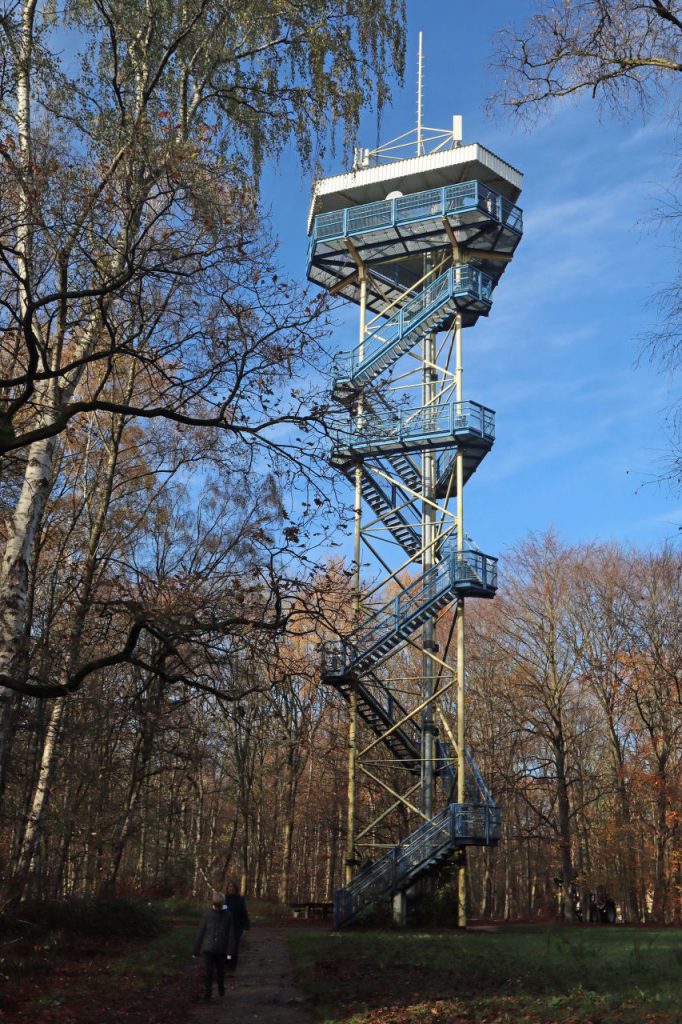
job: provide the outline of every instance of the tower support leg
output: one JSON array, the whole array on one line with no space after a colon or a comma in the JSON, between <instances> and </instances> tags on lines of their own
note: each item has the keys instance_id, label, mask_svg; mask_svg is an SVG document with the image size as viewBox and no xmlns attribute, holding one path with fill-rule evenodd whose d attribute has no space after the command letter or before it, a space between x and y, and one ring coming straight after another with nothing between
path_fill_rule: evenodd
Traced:
<instances>
[{"instance_id":1,"label":"tower support leg","mask_svg":"<svg viewBox=\"0 0 682 1024\"><path fill-rule=\"evenodd\" d=\"M347 782L347 822L345 868L344 877L346 886L351 883L356 862L355 853L355 806L357 737L357 689L355 681L352 685L350 696L349 719L348 771Z\"/></svg>"},{"instance_id":2,"label":"tower support leg","mask_svg":"<svg viewBox=\"0 0 682 1024\"><path fill-rule=\"evenodd\" d=\"M407 925L407 897L405 892L396 892L392 898L392 911L393 923L401 928Z\"/></svg>"},{"instance_id":3,"label":"tower support leg","mask_svg":"<svg viewBox=\"0 0 682 1024\"><path fill-rule=\"evenodd\" d=\"M458 851L457 882L457 923L459 928L466 928L467 924L466 889L466 847L461 847Z\"/></svg>"},{"instance_id":4,"label":"tower support leg","mask_svg":"<svg viewBox=\"0 0 682 1024\"><path fill-rule=\"evenodd\" d=\"M357 684L353 682L350 695L349 708L348 768L347 789L347 829L346 840L345 885L351 884L357 862L355 853L356 788L357 766ZM353 614L353 625L357 626L360 616L361 596L362 479L362 463L357 463L355 470L354 525ZM358 260L358 275L360 283L360 318L359 325L360 359L364 353L364 342L366 326L367 278L365 266ZM356 422L359 428L363 422L364 404L364 396L359 394L356 412Z\"/></svg>"},{"instance_id":5,"label":"tower support leg","mask_svg":"<svg viewBox=\"0 0 682 1024\"><path fill-rule=\"evenodd\" d=\"M465 643L464 620L465 602L461 597L457 604L456 632L457 644L457 753L458 763L457 786L457 802L463 805L466 801L465 711ZM463 558L464 544L464 452L459 446L456 459L457 504L457 545L459 558ZM466 848L460 848L457 862L458 904L457 919L458 927L465 928L467 921L466 896ZM463 380L462 329L461 316L458 315L455 327L457 399L463 409Z\"/></svg>"}]
</instances>

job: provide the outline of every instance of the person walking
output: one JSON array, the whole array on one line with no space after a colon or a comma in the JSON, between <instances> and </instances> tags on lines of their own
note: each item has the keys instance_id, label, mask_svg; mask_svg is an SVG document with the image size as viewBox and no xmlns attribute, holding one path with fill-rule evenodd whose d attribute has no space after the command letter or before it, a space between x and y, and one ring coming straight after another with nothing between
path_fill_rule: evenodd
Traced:
<instances>
[{"instance_id":1,"label":"person walking","mask_svg":"<svg viewBox=\"0 0 682 1024\"><path fill-rule=\"evenodd\" d=\"M244 897L240 893L236 882L230 881L227 886L224 903L231 915L234 937L230 957L227 963L228 972L235 973L237 965L239 946L243 931L250 929L250 921Z\"/></svg>"},{"instance_id":2,"label":"person walking","mask_svg":"<svg viewBox=\"0 0 682 1024\"><path fill-rule=\"evenodd\" d=\"M225 904L221 894L214 892L211 908L203 915L195 942L193 956L203 955L205 970L205 990L204 1001L209 1002L211 998L214 973L216 976L219 995L225 996L225 972L227 958L233 955L235 930L234 930L232 914Z\"/></svg>"}]
</instances>

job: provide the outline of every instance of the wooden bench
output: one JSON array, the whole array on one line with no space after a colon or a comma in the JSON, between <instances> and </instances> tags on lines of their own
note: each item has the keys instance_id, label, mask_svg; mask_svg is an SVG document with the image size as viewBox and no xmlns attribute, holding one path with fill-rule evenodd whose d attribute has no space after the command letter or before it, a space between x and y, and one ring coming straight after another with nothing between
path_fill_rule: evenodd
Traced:
<instances>
[{"instance_id":1,"label":"wooden bench","mask_svg":"<svg viewBox=\"0 0 682 1024\"><path fill-rule=\"evenodd\" d=\"M295 917L303 917L307 919L319 917L326 921L333 910L333 903L320 901L305 901L301 902L292 902L289 905L293 912Z\"/></svg>"}]
</instances>

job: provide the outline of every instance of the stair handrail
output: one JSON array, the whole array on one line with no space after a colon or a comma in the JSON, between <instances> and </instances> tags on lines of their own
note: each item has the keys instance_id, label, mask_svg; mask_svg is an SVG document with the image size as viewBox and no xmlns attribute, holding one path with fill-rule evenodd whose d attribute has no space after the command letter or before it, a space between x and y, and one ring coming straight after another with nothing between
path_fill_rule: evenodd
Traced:
<instances>
[{"instance_id":1,"label":"stair handrail","mask_svg":"<svg viewBox=\"0 0 682 1024\"><path fill-rule=\"evenodd\" d=\"M369 329L375 322L381 318L385 318L387 313L402 301L408 295L409 295L430 277L434 277L447 260L447 256L441 259L435 266L429 268L424 275L406 289L395 298L379 313L366 322L365 327L365 332L367 335Z\"/></svg>"},{"instance_id":2,"label":"stair handrail","mask_svg":"<svg viewBox=\"0 0 682 1024\"><path fill-rule=\"evenodd\" d=\"M334 641L327 641L322 646L323 659L327 658L335 664L345 664L346 669L356 661L360 661L383 642L376 638L378 634L387 640L408 630L411 619L417 618L424 608L433 603L458 583L476 583L493 591L497 585L497 559L476 550L467 549L461 552L454 550L405 587L402 592L382 606L359 627L347 636ZM430 590L428 599L423 601L423 593Z\"/></svg>"},{"instance_id":3,"label":"stair handrail","mask_svg":"<svg viewBox=\"0 0 682 1024\"><path fill-rule=\"evenodd\" d=\"M417 723L407 717L409 712L393 694L386 684L379 680L373 672L370 676L370 684L364 683L360 685L379 703L392 725L400 722L400 729L395 732L401 731L405 733L412 744L417 747L419 746L421 731ZM378 702L374 689L378 690L384 698L384 702ZM401 718L406 720L401 722Z\"/></svg>"},{"instance_id":4,"label":"stair handrail","mask_svg":"<svg viewBox=\"0 0 682 1024\"><path fill-rule=\"evenodd\" d=\"M453 433L462 429L467 429L478 433L483 437L494 440L495 411L471 400L465 400L435 406L429 405L407 410L398 410L394 413L374 414L365 415L361 426L349 419L344 419L343 423L331 422L329 429L333 449L344 450L343 443L352 451L354 442L371 444L372 440L378 442L385 439L408 440L418 434ZM453 444L454 459L457 450Z\"/></svg>"},{"instance_id":5,"label":"stair handrail","mask_svg":"<svg viewBox=\"0 0 682 1024\"><path fill-rule=\"evenodd\" d=\"M499 809L492 803L451 803L444 809L375 861L362 868L349 884L335 893L335 925L346 923L368 904L410 886L424 870L430 870L434 859L442 859L464 840L483 835L486 842L499 839ZM341 914L343 902L345 913Z\"/></svg>"}]
</instances>

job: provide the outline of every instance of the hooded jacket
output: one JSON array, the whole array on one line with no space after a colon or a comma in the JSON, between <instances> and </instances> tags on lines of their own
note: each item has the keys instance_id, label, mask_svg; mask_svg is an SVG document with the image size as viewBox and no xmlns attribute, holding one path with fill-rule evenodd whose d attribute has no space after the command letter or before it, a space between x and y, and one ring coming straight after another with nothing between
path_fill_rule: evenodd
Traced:
<instances>
[{"instance_id":1,"label":"hooded jacket","mask_svg":"<svg viewBox=\"0 0 682 1024\"><path fill-rule=\"evenodd\" d=\"M224 906L220 909L211 908L204 915L201 921L194 946L194 956L203 953L210 953L222 955L231 955L234 951L234 931L231 912Z\"/></svg>"}]
</instances>

